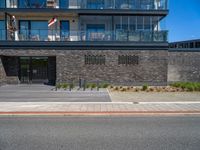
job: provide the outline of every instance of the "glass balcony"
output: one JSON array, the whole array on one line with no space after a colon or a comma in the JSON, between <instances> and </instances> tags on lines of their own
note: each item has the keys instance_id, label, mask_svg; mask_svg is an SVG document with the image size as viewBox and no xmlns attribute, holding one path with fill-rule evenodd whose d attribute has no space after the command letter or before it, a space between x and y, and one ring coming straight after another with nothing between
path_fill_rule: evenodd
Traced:
<instances>
[{"instance_id":1,"label":"glass balcony","mask_svg":"<svg viewBox=\"0 0 200 150\"><path fill-rule=\"evenodd\" d=\"M96 10L101 9L122 9L141 10L166 10L168 3L167 5L168 0L6 0L6 5L4 0L1 1L4 1L0 4L0 8L4 8L5 6L8 8L43 8L72 9L92 9Z\"/></svg>"},{"instance_id":2,"label":"glass balcony","mask_svg":"<svg viewBox=\"0 0 200 150\"><path fill-rule=\"evenodd\" d=\"M9 34L7 30L7 40L16 41L72 41L70 42L77 41L102 41L106 42L107 41L111 41L116 42L114 41L139 42L167 42L168 31L128 31L124 30L112 31L72 31L68 32L57 30L20 30L22 31L17 31L10 33ZM6 38L5 30L0 30L0 40L5 40Z\"/></svg>"}]
</instances>

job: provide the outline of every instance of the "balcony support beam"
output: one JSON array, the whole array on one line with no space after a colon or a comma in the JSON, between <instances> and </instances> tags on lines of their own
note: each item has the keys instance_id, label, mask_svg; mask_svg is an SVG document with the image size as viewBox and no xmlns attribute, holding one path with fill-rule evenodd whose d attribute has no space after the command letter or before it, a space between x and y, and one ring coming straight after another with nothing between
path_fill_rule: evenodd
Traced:
<instances>
[{"instance_id":1,"label":"balcony support beam","mask_svg":"<svg viewBox=\"0 0 200 150\"><path fill-rule=\"evenodd\" d=\"M7 13L5 11L5 17L4 15L5 19L4 17L5 23L5 39L7 40L8 39L7 36L7 28L8 30L7 21L8 23L7 17Z\"/></svg>"}]
</instances>

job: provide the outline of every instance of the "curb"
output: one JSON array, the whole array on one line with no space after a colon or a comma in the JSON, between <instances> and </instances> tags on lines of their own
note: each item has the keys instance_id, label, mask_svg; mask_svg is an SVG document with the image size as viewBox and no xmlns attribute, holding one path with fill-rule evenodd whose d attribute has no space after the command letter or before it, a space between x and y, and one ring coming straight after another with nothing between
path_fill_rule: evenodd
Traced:
<instances>
[{"instance_id":1,"label":"curb","mask_svg":"<svg viewBox=\"0 0 200 150\"><path fill-rule=\"evenodd\" d=\"M200 111L119 111L101 112L65 112L59 111L57 112L0 112L0 116L18 116L22 115L31 116L36 116L40 115L44 116L48 115L55 116L109 116L126 115L199 115L200 117Z\"/></svg>"}]
</instances>

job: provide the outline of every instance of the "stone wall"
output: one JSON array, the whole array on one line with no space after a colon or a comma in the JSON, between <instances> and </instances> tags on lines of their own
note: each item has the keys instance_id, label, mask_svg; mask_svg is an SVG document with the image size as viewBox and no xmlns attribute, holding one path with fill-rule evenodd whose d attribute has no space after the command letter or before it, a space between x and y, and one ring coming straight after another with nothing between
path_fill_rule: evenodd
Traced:
<instances>
[{"instance_id":1,"label":"stone wall","mask_svg":"<svg viewBox=\"0 0 200 150\"><path fill-rule=\"evenodd\" d=\"M168 56L168 52L164 50L154 50L156 51L148 50L22 50L8 49L6 50L0 50L0 54L8 56L56 56L56 82L68 82L73 80L77 82L79 78L81 78L91 82L96 82L97 80L103 82L107 82L118 85L140 85L145 83L155 85L165 85L167 82L167 74ZM85 55L105 55L106 61L105 65L85 65ZM118 65L118 55L133 55L139 57L139 63L135 65Z\"/></svg>"},{"instance_id":2,"label":"stone wall","mask_svg":"<svg viewBox=\"0 0 200 150\"><path fill-rule=\"evenodd\" d=\"M4 84L6 84L6 75L2 61L2 57L0 57L0 86Z\"/></svg>"},{"instance_id":3,"label":"stone wall","mask_svg":"<svg viewBox=\"0 0 200 150\"><path fill-rule=\"evenodd\" d=\"M200 82L200 51L198 52L169 52L169 56L168 73L168 82L185 81L196 82Z\"/></svg>"}]
</instances>

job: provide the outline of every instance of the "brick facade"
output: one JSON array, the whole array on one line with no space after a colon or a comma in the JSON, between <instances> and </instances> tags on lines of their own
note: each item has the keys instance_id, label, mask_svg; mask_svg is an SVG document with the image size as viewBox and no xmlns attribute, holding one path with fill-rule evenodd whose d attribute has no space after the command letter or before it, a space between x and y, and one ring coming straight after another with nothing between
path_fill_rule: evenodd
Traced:
<instances>
[{"instance_id":1,"label":"brick facade","mask_svg":"<svg viewBox=\"0 0 200 150\"><path fill-rule=\"evenodd\" d=\"M6 75L4 67L2 61L1 56L0 59L0 86L6 83Z\"/></svg>"},{"instance_id":2,"label":"brick facade","mask_svg":"<svg viewBox=\"0 0 200 150\"><path fill-rule=\"evenodd\" d=\"M191 52L187 51L189 52L169 52L169 56L168 73L168 82L182 81L199 82L200 82L200 51L198 52Z\"/></svg>"},{"instance_id":3,"label":"brick facade","mask_svg":"<svg viewBox=\"0 0 200 150\"><path fill-rule=\"evenodd\" d=\"M136 84L136 85L145 83L158 85L162 84L162 85L167 83L167 62L168 52L163 50L158 51L146 50L55 50L2 50L0 53L1 55L12 56L56 56L56 82L68 82L73 80L78 83L78 79L81 78L91 82L99 81L102 82L108 82L114 84L132 85ZM85 65L85 55L104 55L106 60L105 59L105 64L99 65ZM118 55L137 56L139 59L138 64L124 65L118 65Z\"/></svg>"},{"instance_id":4,"label":"brick facade","mask_svg":"<svg viewBox=\"0 0 200 150\"><path fill-rule=\"evenodd\" d=\"M165 85L169 82L180 81L187 81L200 82L200 52L169 52L165 50L100 50L13 50L0 50L0 55L6 57L8 62L3 66L0 60L0 82L4 83L6 79L8 83L9 73L13 79L14 77L16 84L18 78L17 69L18 69L16 56L48 56L50 61L48 66L49 76L50 74L49 80L57 82L69 82L73 80L77 83L79 78L84 79L89 82L94 82L98 81L103 82L108 82L115 85L140 85L146 83L152 85ZM101 55L105 56L105 64L98 65L92 64L85 64L85 55L90 56L96 56ZM138 64L134 64L128 65L118 64L118 56L139 56ZM7 78L5 78L5 70L7 73ZM53 75L53 72L56 72L56 75Z\"/></svg>"}]
</instances>

